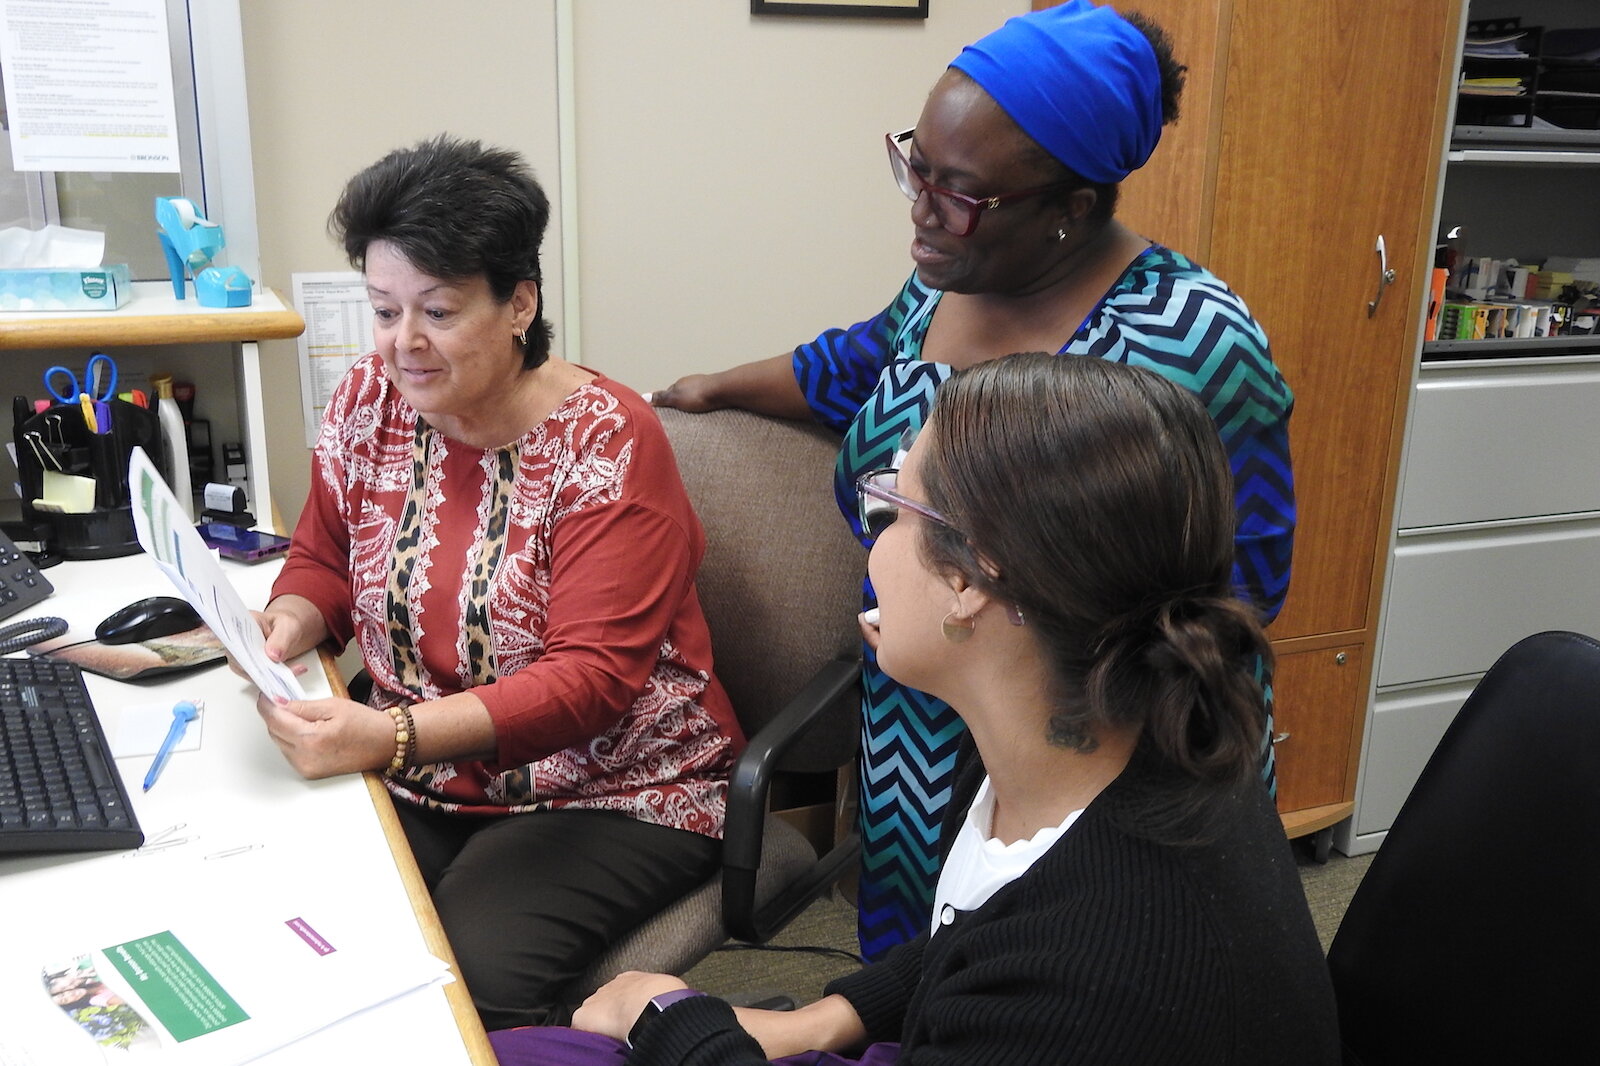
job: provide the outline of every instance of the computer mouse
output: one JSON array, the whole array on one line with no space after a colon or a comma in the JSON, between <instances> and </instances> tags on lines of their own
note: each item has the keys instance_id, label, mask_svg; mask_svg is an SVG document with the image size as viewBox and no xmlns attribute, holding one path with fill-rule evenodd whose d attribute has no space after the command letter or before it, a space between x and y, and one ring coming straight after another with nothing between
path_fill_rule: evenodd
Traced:
<instances>
[{"instance_id":1,"label":"computer mouse","mask_svg":"<svg viewBox=\"0 0 1600 1066\"><path fill-rule=\"evenodd\" d=\"M203 623L193 606L181 598L162 596L143 599L113 612L96 627L95 634L97 640L107 645L118 645L142 641L194 629Z\"/></svg>"}]
</instances>

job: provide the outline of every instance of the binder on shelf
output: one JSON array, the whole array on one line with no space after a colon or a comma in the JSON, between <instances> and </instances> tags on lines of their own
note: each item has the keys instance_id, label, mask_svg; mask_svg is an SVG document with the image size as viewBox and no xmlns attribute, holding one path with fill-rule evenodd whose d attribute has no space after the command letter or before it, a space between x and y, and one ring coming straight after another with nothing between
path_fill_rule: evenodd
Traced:
<instances>
[{"instance_id":1,"label":"binder on shelf","mask_svg":"<svg viewBox=\"0 0 1600 1066\"><path fill-rule=\"evenodd\" d=\"M1439 266L1431 271L1430 295L1425 330L1425 340L1429 341L1437 339L1449 270Z\"/></svg>"}]
</instances>

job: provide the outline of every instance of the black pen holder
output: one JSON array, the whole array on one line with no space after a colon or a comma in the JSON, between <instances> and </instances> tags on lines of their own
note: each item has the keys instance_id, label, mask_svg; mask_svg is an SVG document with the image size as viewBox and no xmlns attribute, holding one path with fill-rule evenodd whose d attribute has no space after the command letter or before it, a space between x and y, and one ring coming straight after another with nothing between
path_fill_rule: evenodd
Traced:
<instances>
[{"instance_id":1,"label":"black pen holder","mask_svg":"<svg viewBox=\"0 0 1600 1066\"><path fill-rule=\"evenodd\" d=\"M127 472L133 447L142 447L159 469L164 449L157 412L126 401L108 400L110 429L100 433L91 428L80 405L58 404L17 422L14 428L23 518L27 521L45 523L53 533L52 546L68 559L97 559L131 555L142 550L137 540L128 491ZM94 479L94 509L73 514L34 506L42 498L45 469Z\"/></svg>"}]
</instances>

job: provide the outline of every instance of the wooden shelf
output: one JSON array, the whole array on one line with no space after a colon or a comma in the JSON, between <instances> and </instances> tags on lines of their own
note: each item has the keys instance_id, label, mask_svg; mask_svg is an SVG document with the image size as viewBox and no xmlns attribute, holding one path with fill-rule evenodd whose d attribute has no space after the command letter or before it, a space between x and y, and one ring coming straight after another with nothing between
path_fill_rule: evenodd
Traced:
<instances>
[{"instance_id":1,"label":"wooden shelf","mask_svg":"<svg viewBox=\"0 0 1600 1066\"><path fill-rule=\"evenodd\" d=\"M1446 157L1449 163L1474 164L1508 164L1534 166L1541 165L1574 166L1600 166L1600 149L1566 149L1554 147L1538 148L1493 148L1481 147L1465 148L1457 147L1448 152Z\"/></svg>"},{"instance_id":2,"label":"wooden shelf","mask_svg":"<svg viewBox=\"0 0 1600 1066\"><path fill-rule=\"evenodd\" d=\"M99 347L255 341L298 337L304 330L303 318L268 288L256 293L253 305L242 308L205 308L192 298L180 302L174 298L170 282L135 282L133 296L126 305L113 311L0 312L0 350L41 349L82 346Z\"/></svg>"},{"instance_id":3,"label":"wooden shelf","mask_svg":"<svg viewBox=\"0 0 1600 1066\"><path fill-rule=\"evenodd\" d=\"M1304 836L1335 825L1352 815L1355 803L1351 801L1281 813L1280 817L1287 836L1293 838Z\"/></svg>"},{"instance_id":4,"label":"wooden shelf","mask_svg":"<svg viewBox=\"0 0 1600 1066\"><path fill-rule=\"evenodd\" d=\"M1525 357L1530 358L1583 355L1600 352L1600 334L1586 335L1567 335L1545 338L1513 338L1470 340L1439 340L1423 342L1422 357L1424 362L1481 358L1492 359Z\"/></svg>"}]
</instances>

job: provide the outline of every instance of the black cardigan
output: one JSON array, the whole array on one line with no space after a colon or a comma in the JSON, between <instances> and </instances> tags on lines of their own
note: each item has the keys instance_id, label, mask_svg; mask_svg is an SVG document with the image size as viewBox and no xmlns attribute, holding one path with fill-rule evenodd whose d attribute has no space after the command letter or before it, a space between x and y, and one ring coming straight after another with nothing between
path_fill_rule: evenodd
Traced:
<instances>
[{"instance_id":1,"label":"black cardigan","mask_svg":"<svg viewBox=\"0 0 1600 1066\"><path fill-rule=\"evenodd\" d=\"M829 984L827 992L845 995L865 1023L872 1041L900 1041L900 1063L1020 1066L1027 1063L1335 1064L1340 1058L1333 992L1292 854L1269 798L1254 786L1227 800L1204 845L1159 845L1125 831L1116 812L1141 796L1140 774L1132 767L1093 801L1074 825L1027 873L973 912L961 914L931 940L926 933L892 951L884 961ZM739 1028L728 1005L707 996L676 1003L642 1034L629 1066L740 1066L765 1062L757 1044ZM985 771L973 752L958 772L944 838L952 839Z\"/></svg>"}]
</instances>

